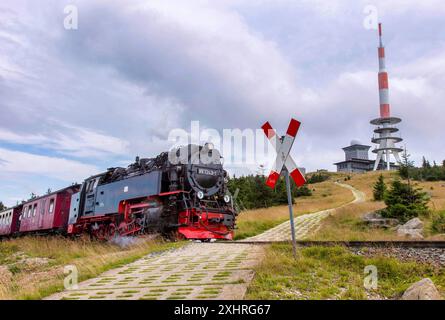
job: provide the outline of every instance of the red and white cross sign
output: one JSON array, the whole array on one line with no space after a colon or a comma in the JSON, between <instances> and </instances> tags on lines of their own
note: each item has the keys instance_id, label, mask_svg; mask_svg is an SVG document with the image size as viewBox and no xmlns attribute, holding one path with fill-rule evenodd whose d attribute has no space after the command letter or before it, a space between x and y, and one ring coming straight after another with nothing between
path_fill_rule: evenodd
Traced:
<instances>
[{"instance_id":1,"label":"red and white cross sign","mask_svg":"<svg viewBox=\"0 0 445 320\"><path fill-rule=\"evenodd\" d=\"M272 168L272 170L266 182L267 187L274 188L280 176L283 167L287 167L286 168L297 186L302 186L306 181L305 177L301 173L289 153L291 149L298 131L301 123L292 118L287 131L282 141L268 121L262 127L262 128L272 145L277 152L277 156Z\"/></svg>"}]
</instances>

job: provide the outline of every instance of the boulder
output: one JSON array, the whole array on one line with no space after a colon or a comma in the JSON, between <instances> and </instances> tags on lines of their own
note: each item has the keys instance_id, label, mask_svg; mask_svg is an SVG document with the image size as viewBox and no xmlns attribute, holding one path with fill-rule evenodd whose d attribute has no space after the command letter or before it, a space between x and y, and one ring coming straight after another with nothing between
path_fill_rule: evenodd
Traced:
<instances>
[{"instance_id":1,"label":"boulder","mask_svg":"<svg viewBox=\"0 0 445 320\"><path fill-rule=\"evenodd\" d=\"M369 225L369 226L377 228L390 228L395 226L399 224L399 220L390 218L383 218L380 213L376 212L372 212L365 214L363 217L363 221Z\"/></svg>"},{"instance_id":2,"label":"boulder","mask_svg":"<svg viewBox=\"0 0 445 320\"><path fill-rule=\"evenodd\" d=\"M400 226L397 228L397 232L398 236L411 237L409 238L423 239L423 222L418 218L413 218L404 224Z\"/></svg>"},{"instance_id":3,"label":"boulder","mask_svg":"<svg viewBox=\"0 0 445 320\"><path fill-rule=\"evenodd\" d=\"M421 230L417 229L406 229L401 228L397 229L397 235L401 237L407 237L415 239L422 239L424 238L421 232Z\"/></svg>"},{"instance_id":4,"label":"boulder","mask_svg":"<svg viewBox=\"0 0 445 320\"><path fill-rule=\"evenodd\" d=\"M418 218L414 218L410 220L403 225L402 228L407 229L423 229L423 222Z\"/></svg>"},{"instance_id":5,"label":"boulder","mask_svg":"<svg viewBox=\"0 0 445 320\"><path fill-rule=\"evenodd\" d=\"M429 278L425 278L415 283L408 288L404 293L401 299L404 300L442 300L441 296L434 284Z\"/></svg>"}]
</instances>

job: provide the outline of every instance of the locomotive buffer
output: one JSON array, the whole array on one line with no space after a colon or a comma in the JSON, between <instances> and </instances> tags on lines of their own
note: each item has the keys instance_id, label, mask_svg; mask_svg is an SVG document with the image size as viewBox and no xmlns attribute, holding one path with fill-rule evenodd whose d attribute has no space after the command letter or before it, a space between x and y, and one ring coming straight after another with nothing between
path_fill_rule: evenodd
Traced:
<instances>
[{"instance_id":1,"label":"locomotive buffer","mask_svg":"<svg viewBox=\"0 0 445 320\"><path fill-rule=\"evenodd\" d=\"M277 182L281 175L284 175L286 183L286 189L287 193L290 219L291 232L293 248L293 254L296 259L296 242L294 221L293 208L293 202L290 183L290 176L294 181L298 188L299 187L305 184L306 180L297 167L293 159L289 154L293 144L301 123L295 119L291 119L286 135L279 137L268 121L262 127L265 134L271 143L273 147L277 152L277 156L273 165L270 173L266 182L266 185L273 189L275 188Z\"/></svg>"}]
</instances>

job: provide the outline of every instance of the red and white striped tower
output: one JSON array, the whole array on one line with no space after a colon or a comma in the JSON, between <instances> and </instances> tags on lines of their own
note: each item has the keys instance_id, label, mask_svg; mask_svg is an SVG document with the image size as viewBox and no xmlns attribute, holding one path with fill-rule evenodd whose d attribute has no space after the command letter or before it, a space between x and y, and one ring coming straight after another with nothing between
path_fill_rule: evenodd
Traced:
<instances>
[{"instance_id":1,"label":"red and white striped tower","mask_svg":"<svg viewBox=\"0 0 445 320\"><path fill-rule=\"evenodd\" d=\"M386 118L390 117L390 110L389 97L388 93L389 89L388 74L386 70L385 57L385 49L382 42L382 33L381 22L378 26L379 36L379 49L378 47L379 67L378 79L379 89L380 113L381 118Z\"/></svg>"},{"instance_id":2,"label":"red and white striped tower","mask_svg":"<svg viewBox=\"0 0 445 320\"><path fill-rule=\"evenodd\" d=\"M382 27L380 22L378 26L379 38L379 45L378 49L379 67L378 79L379 89L380 117L371 121L371 124L378 126L374 131L375 134L372 139L372 142L379 145L372 151L377 154L374 170L386 168L384 162L382 167L379 162L384 161L386 155L386 166L387 170L391 170L390 154L394 156L396 161L400 164L401 160L399 154L403 150L394 144L403 140L400 136L393 136L392 134L399 131L395 124L400 123L402 119L395 117L391 117L389 98L389 89L388 74L386 70L385 51L382 40Z\"/></svg>"}]
</instances>

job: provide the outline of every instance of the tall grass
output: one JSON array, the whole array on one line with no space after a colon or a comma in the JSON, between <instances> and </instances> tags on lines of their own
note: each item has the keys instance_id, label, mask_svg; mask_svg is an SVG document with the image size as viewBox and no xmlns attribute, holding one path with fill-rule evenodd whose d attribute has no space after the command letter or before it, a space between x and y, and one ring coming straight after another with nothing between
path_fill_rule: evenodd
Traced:
<instances>
[{"instance_id":1,"label":"tall grass","mask_svg":"<svg viewBox=\"0 0 445 320\"><path fill-rule=\"evenodd\" d=\"M64 276L63 270L65 265L75 265L79 272L79 282L94 277L107 270L135 260L151 252L163 250L181 245L180 243L169 243L151 240L140 240L126 248L122 248L116 245L108 243L93 241L86 238L69 239L62 237L24 237L0 242L0 265L6 266L12 274L12 278L0 287L0 299L38 299L62 289Z\"/></svg>"}]
</instances>

